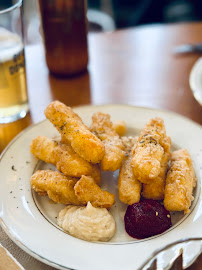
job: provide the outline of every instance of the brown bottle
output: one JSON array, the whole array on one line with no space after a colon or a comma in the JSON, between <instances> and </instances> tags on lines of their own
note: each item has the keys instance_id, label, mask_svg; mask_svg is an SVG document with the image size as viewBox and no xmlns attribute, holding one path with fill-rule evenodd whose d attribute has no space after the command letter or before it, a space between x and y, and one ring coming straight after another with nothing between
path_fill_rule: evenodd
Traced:
<instances>
[{"instance_id":1,"label":"brown bottle","mask_svg":"<svg viewBox=\"0 0 202 270\"><path fill-rule=\"evenodd\" d=\"M87 32L86 5L86 0L39 0L39 6L41 18L46 55L46 59L47 65L49 69L53 74L61 76L70 76L75 75L82 72L86 70L88 62Z\"/></svg>"}]
</instances>

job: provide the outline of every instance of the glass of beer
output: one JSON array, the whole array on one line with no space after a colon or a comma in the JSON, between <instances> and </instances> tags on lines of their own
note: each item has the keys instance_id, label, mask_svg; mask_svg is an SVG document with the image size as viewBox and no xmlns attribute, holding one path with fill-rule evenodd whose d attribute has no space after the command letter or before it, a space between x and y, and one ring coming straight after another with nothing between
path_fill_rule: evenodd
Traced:
<instances>
[{"instance_id":1,"label":"glass of beer","mask_svg":"<svg viewBox=\"0 0 202 270\"><path fill-rule=\"evenodd\" d=\"M26 78L25 62L24 49L23 30L22 5L22 0L15 0L17 1L12 1L13 5L8 5L3 9L0 8L0 124L5 123L9 123L17 120L26 116L29 108L28 105L27 87Z\"/></svg>"},{"instance_id":2,"label":"glass of beer","mask_svg":"<svg viewBox=\"0 0 202 270\"><path fill-rule=\"evenodd\" d=\"M46 62L49 69L51 73L60 76L72 76L80 73L86 71L88 63L87 31L87 20L86 15L87 9L86 0L38 0L39 11L41 19L42 30L46 56Z\"/></svg>"}]
</instances>

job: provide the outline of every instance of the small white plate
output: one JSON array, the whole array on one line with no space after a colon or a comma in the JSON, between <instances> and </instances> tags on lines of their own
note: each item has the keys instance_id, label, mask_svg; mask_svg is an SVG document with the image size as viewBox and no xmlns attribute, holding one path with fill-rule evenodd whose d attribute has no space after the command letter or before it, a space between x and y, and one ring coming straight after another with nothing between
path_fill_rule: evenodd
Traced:
<instances>
[{"instance_id":1,"label":"small white plate","mask_svg":"<svg viewBox=\"0 0 202 270\"><path fill-rule=\"evenodd\" d=\"M0 179L1 183L0 196L0 214L1 224L3 228L13 241L29 254L45 263L60 269L104 270L136 269L158 248L185 237L197 237L201 236L202 219L202 206L200 188L201 190L200 181L202 168L199 163L202 159L202 131L200 126L190 120L174 113L163 111L124 105L106 105L102 106L88 106L78 107L74 109L81 117L86 125L90 126L92 114L98 110L111 115L112 121L117 120L124 120L128 127L128 135L137 135L150 118L158 116L164 118L167 134L172 137L173 148L187 148L191 155L193 160L198 181L198 185L194 192L195 198L191 208L191 212L184 216L180 213L172 217L172 220L175 224L171 229L160 235L142 240L136 240L128 236L125 231L123 220L126 206L121 203L118 198L117 179L118 173L103 173L102 188L114 192L116 197L116 203L110 210L116 219L117 229L116 234L110 242L106 243L94 243L81 240L73 237L62 231L56 224L56 217L60 209L65 206L50 203L50 200L46 197L41 197L31 191L29 179L35 170L41 168L53 168L55 167L39 161L29 152L29 145L32 139L39 135L54 137L58 135L56 129L46 120L28 128L17 136L9 145L2 155L0 163Z\"/></svg>"},{"instance_id":2,"label":"small white plate","mask_svg":"<svg viewBox=\"0 0 202 270\"><path fill-rule=\"evenodd\" d=\"M200 105L202 105L202 58L199 58L194 65L191 71L189 81L190 87L196 100L197 100Z\"/></svg>"}]
</instances>

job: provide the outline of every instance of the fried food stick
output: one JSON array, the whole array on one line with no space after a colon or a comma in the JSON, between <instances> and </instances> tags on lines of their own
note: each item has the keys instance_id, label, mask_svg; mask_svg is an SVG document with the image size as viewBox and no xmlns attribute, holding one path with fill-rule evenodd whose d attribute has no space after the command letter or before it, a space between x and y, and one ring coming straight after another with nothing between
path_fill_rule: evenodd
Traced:
<instances>
[{"instance_id":1,"label":"fried food stick","mask_svg":"<svg viewBox=\"0 0 202 270\"><path fill-rule=\"evenodd\" d=\"M160 118L156 118L150 120L148 124L143 129L137 143L133 149L133 156L131 162L133 168L133 172L136 178L143 183L148 184L150 183L160 174L162 162L163 157L165 152L168 153L170 152L170 148L171 142L170 137L166 136L166 134L163 120Z\"/></svg>"},{"instance_id":2,"label":"fried food stick","mask_svg":"<svg viewBox=\"0 0 202 270\"><path fill-rule=\"evenodd\" d=\"M70 145L64 144L60 144L59 142L59 148L56 152L60 159L58 163L57 164L57 169L62 172L66 175L68 176L81 177L82 175L91 176L92 176L96 183L96 184L100 185L101 179L101 171L99 165L100 164L96 164L90 163L82 158L78 155L76 153L72 148ZM75 167L74 172L75 172L74 175L71 175L66 172L66 170L63 170L67 167L68 167L70 172ZM91 169L91 172L85 173L84 172L84 166L89 167L90 165ZM63 153L63 151L67 151L68 149L68 155L67 152L63 158L61 158L61 149ZM79 170L80 170L80 174L79 176L77 172ZM66 156L70 155L69 158ZM68 165L66 164L69 163ZM78 176L75 175L77 174ZM82 173L81 171L82 169Z\"/></svg>"},{"instance_id":3,"label":"fried food stick","mask_svg":"<svg viewBox=\"0 0 202 270\"><path fill-rule=\"evenodd\" d=\"M95 181L97 185L100 185L101 181L101 172L99 164L92 164L93 168L92 166L92 171L90 175L88 176L91 176Z\"/></svg>"},{"instance_id":4,"label":"fried food stick","mask_svg":"<svg viewBox=\"0 0 202 270\"><path fill-rule=\"evenodd\" d=\"M120 137L125 135L125 134L127 131L126 123L123 121L121 120L117 120L113 122L112 127L115 131ZM61 142L65 144L66 143L68 143L66 139L62 136Z\"/></svg>"},{"instance_id":5,"label":"fried food stick","mask_svg":"<svg viewBox=\"0 0 202 270\"><path fill-rule=\"evenodd\" d=\"M30 145L30 151L39 159L43 160L44 162L51 163L55 165L56 165L57 169L62 172L66 175L76 177L81 177L81 175L91 175L92 169L92 165L87 161L82 158L75 153L71 146L61 144L57 141L48 138L44 136L39 136L32 140L32 141Z\"/></svg>"},{"instance_id":6,"label":"fried food stick","mask_svg":"<svg viewBox=\"0 0 202 270\"><path fill-rule=\"evenodd\" d=\"M133 171L131 165L132 151L131 153L132 148L137 141L137 138L131 137L122 137L123 142L125 147L126 154L122 162L122 164L120 170L118 184L119 194L119 198L123 203L131 205L131 204L139 202L142 184L136 178L133 173Z\"/></svg>"},{"instance_id":7,"label":"fried food stick","mask_svg":"<svg viewBox=\"0 0 202 270\"><path fill-rule=\"evenodd\" d=\"M48 105L44 112L46 116L62 135L69 143L77 154L86 160L93 163L98 163L103 158L105 151L103 143L93 134L89 130L82 122L80 118L71 108L66 106L58 101L54 101Z\"/></svg>"},{"instance_id":8,"label":"fried food stick","mask_svg":"<svg viewBox=\"0 0 202 270\"><path fill-rule=\"evenodd\" d=\"M125 135L125 134L127 130L126 124L125 122L121 120L116 120L118 121L114 121L112 125L112 127L120 137Z\"/></svg>"},{"instance_id":9,"label":"fried food stick","mask_svg":"<svg viewBox=\"0 0 202 270\"><path fill-rule=\"evenodd\" d=\"M87 204L88 201L90 201L93 206L96 207L110 208L114 203L114 195L106 191L102 191L98 185L97 185L92 177L86 176L82 176L80 180L78 181L74 187L75 193L79 201L83 204Z\"/></svg>"},{"instance_id":10,"label":"fried food stick","mask_svg":"<svg viewBox=\"0 0 202 270\"><path fill-rule=\"evenodd\" d=\"M59 171L61 171L64 175L69 176L76 177L80 177L83 175L91 175L99 186L101 179L101 175L99 167L97 164L92 164L85 160L75 153L75 152L70 145L61 144L60 142L48 138L44 136L39 136L32 140L30 146L30 150L38 159L42 160L47 163L51 163L55 165Z\"/></svg>"},{"instance_id":11,"label":"fried food stick","mask_svg":"<svg viewBox=\"0 0 202 270\"><path fill-rule=\"evenodd\" d=\"M75 178L67 177L56 171L46 170L39 170L33 174L30 181L31 183L31 187L40 195L48 195L49 198L55 202L65 204L82 205L75 194L74 187L76 183L78 180Z\"/></svg>"},{"instance_id":12,"label":"fried food stick","mask_svg":"<svg viewBox=\"0 0 202 270\"><path fill-rule=\"evenodd\" d=\"M196 185L197 180L195 176L194 170L191 158L187 150L185 149L180 149L180 150L173 152L171 156L171 166L168 172L166 180L165 193L164 204L165 208L169 211L183 211L188 214L191 203L194 199L193 194L193 189Z\"/></svg>"},{"instance_id":13,"label":"fried food stick","mask_svg":"<svg viewBox=\"0 0 202 270\"><path fill-rule=\"evenodd\" d=\"M107 114L103 114L105 113L98 112L93 115L92 119L93 121L90 129L103 143L105 147L105 152L104 156L101 161L101 169L104 171L114 171L120 168L124 155L124 150L123 152L124 147L122 142L115 130L112 127L112 123L110 120L110 116Z\"/></svg>"},{"instance_id":14,"label":"fried food stick","mask_svg":"<svg viewBox=\"0 0 202 270\"><path fill-rule=\"evenodd\" d=\"M168 163L170 158L170 154L168 153L164 153L161 164L161 168L160 173L155 179L154 178L150 184L143 184L143 188L142 195L144 198L156 200L162 200L164 197L164 193L165 185L166 175L168 168Z\"/></svg>"},{"instance_id":15,"label":"fried food stick","mask_svg":"<svg viewBox=\"0 0 202 270\"><path fill-rule=\"evenodd\" d=\"M131 152L133 148L138 141L138 136L135 137L131 136L122 136L121 139L124 146L124 150L126 154L126 155Z\"/></svg>"},{"instance_id":16,"label":"fried food stick","mask_svg":"<svg viewBox=\"0 0 202 270\"><path fill-rule=\"evenodd\" d=\"M92 167L92 172L89 174L85 173L87 174L83 173L82 175L87 175L92 176L95 181L98 185L100 185L101 179L101 172L99 164L95 164L89 163ZM68 145L68 144L67 140L63 137L61 139L62 145ZM83 158L82 160L84 160Z\"/></svg>"}]
</instances>

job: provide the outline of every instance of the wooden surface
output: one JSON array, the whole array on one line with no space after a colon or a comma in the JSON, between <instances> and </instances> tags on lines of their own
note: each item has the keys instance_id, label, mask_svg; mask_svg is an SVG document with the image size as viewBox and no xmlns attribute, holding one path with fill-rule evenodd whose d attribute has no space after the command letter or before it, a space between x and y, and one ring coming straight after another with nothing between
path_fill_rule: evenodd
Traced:
<instances>
[{"instance_id":1,"label":"wooden surface","mask_svg":"<svg viewBox=\"0 0 202 270\"><path fill-rule=\"evenodd\" d=\"M88 71L80 76L69 79L58 79L49 74L46 66L42 44L26 46L26 55L28 86L30 109L30 114L24 119L11 124L4 125L0 125L0 152L14 136L27 126L44 119L43 111L48 104L53 100L57 99L70 106L75 106L87 104L121 103L164 109L174 111L202 124L202 108L195 100L189 86L189 75L193 65L200 55L194 54L179 56L174 56L172 53L173 46L185 43L193 43L202 41L202 23L189 23L191 24L155 25L135 28L112 32L113 33L95 33L89 35L89 51L90 59Z\"/></svg>"}]
</instances>

